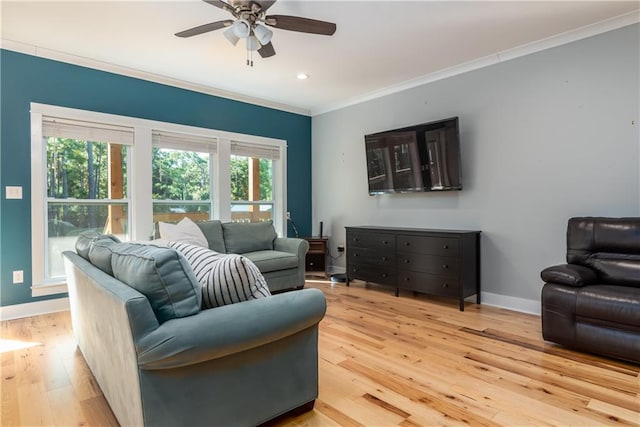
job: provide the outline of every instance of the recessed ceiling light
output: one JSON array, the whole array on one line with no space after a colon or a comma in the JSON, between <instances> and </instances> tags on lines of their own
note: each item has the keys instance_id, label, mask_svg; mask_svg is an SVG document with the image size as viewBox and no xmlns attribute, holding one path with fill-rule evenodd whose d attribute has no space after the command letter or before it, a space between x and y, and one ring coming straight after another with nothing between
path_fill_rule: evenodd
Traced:
<instances>
[{"instance_id":1,"label":"recessed ceiling light","mask_svg":"<svg viewBox=\"0 0 640 427\"><path fill-rule=\"evenodd\" d=\"M309 75L305 73L298 73L297 76L298 79L301 80L305 80L309 78Z\"/></svg>"}]
</instances>

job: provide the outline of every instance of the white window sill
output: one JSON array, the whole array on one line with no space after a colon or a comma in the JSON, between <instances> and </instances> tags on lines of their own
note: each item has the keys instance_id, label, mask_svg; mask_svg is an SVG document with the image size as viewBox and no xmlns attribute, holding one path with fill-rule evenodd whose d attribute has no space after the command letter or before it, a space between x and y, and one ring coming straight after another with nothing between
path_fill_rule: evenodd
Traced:
<instances>
[{"instance_id":1,"label":"white window sill","mask_svg":"<svg viewBox=\"0 0 640 427\"><path fill-rule=\"evenodd\" d=\"M32 293L32 297L36 297L52 295L60 294L69 292L68 291L66 283L56 283L54 284L37 285L31 287Z\"/></svg>"}]
</instances>

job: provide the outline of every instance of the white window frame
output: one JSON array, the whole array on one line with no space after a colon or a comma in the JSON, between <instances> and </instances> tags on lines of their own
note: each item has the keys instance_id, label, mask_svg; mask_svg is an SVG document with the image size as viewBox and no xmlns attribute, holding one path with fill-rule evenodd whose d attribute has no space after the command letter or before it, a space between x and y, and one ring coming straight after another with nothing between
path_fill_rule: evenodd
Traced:
<instances>
[{"instance_id":1,"label":"white window frame","mask_svg":"<svg viewBox=\"0 0 640 427\"><path fill-rule=\"evenodd\" d=\"M46 146L43 147L42 122L44 116L134 128L134 142L130 149L127 169L129 174L128 185L129 214L130 218L129 236L131 240L148 240L153 231L152 194L152 132L163 132L188 135L217 140L217 149L209 169L213 171L212 216L224 222L231 221L231 191L230 162L231 144L239 142L265 149L279 150L279 158L273 161L273 196L274 210L273 223L278 236L286 236L286 215L287 209L286 166L287 144L285 140L156 121L31 102L31 208L32 230L32 296L52 295L67 292L66 283L44 283L45 271L44 259L46 248L45 236L46 214L43 220L46 203Z\"/></svg>"}]
</instances>

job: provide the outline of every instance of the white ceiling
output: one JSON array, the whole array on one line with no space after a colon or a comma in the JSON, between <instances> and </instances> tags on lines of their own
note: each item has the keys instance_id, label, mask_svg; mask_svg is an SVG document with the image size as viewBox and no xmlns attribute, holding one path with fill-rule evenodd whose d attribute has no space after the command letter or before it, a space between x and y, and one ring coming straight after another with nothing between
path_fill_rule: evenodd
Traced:
<instances>
[{"instance_id":1,"label":"white ceiling","mask_svg":"<svg viewBox=\"0 0 640 427\"><path fill-rule=\"evenodd\" d=\"M1 25L2 47L36 54L141 76L214 93L220 90L263 100L263 105L276 105L292 111L315 114L364 99L448 69L472 62L496 62L515 48L579 29L584 34L638 21L640 1L498 1L303 1L279 0L267 13L301 16L337 23L336 35L329 37L275 29L272 41L277 53L274 57L263 59L254 54L254 67L245 66L246 51L241 41L235 48L224 37L221 30L185 39L175 37L173 33L199 25L232 17L227 13L200 0L162 1L1 1ZM295 79L299 72L306 72L311 77L303 82Z\"/></svg>"}]
</instances>

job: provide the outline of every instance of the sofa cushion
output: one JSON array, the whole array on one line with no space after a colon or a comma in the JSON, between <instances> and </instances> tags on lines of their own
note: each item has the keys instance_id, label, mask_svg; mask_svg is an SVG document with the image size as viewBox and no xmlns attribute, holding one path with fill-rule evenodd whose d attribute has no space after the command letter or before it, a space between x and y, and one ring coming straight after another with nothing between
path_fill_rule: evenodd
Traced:
<instances>
[{"instance_id":1,"label":"sofa cushion","mask_svg":"<svg viewBox=\"0 0 640 427\"><path fill-rule=\"evenodd\" d=\"M197 314L200 310L202 298L200 286L190 266L184 256L170 248L144 244L125 243L113 247L112 262L113 275L119 280L134 288L146 296L160 324L168 320Z\"/></svg>"},{"instance_id":2,"label":"sofa cushion","mask_svg":"<svg viewBox=\"0 0 640 427\"><path fill-rule=\"evenodd\" d=\"M91 242L89 249L89 261L95 266L104 272L112 276L113 276L113 271L111 263L114 246L121 244L109 238L99 238Z\"/></svg>"},{"instance_id":3,"label":"sofa cushion","mask_svg":"<svg viewBox=\"0 0 640 427\"><path fill-rule=\"evenodd\" d=\"M208 248L214 251L222 253L226 253L226 249L224 241L224 237L223 233L222 224L220 220L211 220L207 221L200 221L195 223L200 228L206 239L208 243Z\"/></svg>"},{"instance_id":4,"label":"sofa cushion","mask_svg":"<svg viewBox=\"0 0 640 427\"><path fill-rule=\"evenodd\" d=\"M581 318L580 322L595 323L599 323L606 322L612 324L627 325L640 333L640 288L612 285L592 285L581 289L577 296L575 308L576 316Z\"/></svg>"},{"instance_id":5,"label":"sofa cushion","mask_svg":"<svg viewBox=\"0 0 640 427\"><path fill-rule=\"evenodd\" d=\"M176 224L164 222L159 222L160 239L168 241L180 241L204 247L208 247L208 241L200 228L192 220L186 217Z\"/></svg>"},{"instance_id":6,"label":"sofa cushion","mask_svg":"<svg viewBox=\"0 0 640 427\"><path fill-rule=\"evenodd\" d=\"M258 251L245 253L243 255L255 264L263 274L269 272L297 268L299 260L297 255L285 252L270 250L266 250L262 251Z\"/></svg>"},{"instance_id":7,"label":"sofa cushion","mask_svg":"<svg viewBox=\"0 0 640 427\"><path fill-rule=\"evenodd\" d=\"M259 270L248 258L235 254L222 254L203 248L181 242L170 242L169 246L183 254L190 263L199 282L202 286L203 308L211 308L249 300L263 298L271 295L265 280Z\"/></svg>"},{"instance_id":8,"label":"sofa cushion","mask_svg":"<svg viewBox=\"0 0 640 427\"><path fill-rule=\"evenodd\" d=\"M249 252L264 250L273 250L273 242L277 236L271 220L267 222L251 223L223 223L222 226L224 234L224 240L227 253L242 254Z\"/></svg>"},{"instance_id":9,"label":"sofa cushion","mask_svg":"<svg viewBox=\"0 0 640 427\"><path fill-rule=\"evenodd\" d=\"M75 244L75 248L77 253L86 260L90 261L89 256L89 251L91 243L95 240L104 239L104 238L113 240L115 242L119 243L120 241L116 236L109 234L106 235L96 231L86 231L79 234Z\"/></svg>"},{"instance_id":10,"label":"sofa cushion","mask_svg":"<svg viewBox=\"0 0 640 427\"><path fill-rule=\"evenodd\" d=\"M601 282L627 286L640 287L640 254L604 253L594 253L586 259L586 265L596 271Z\"/></svg>"}]
</instances>

